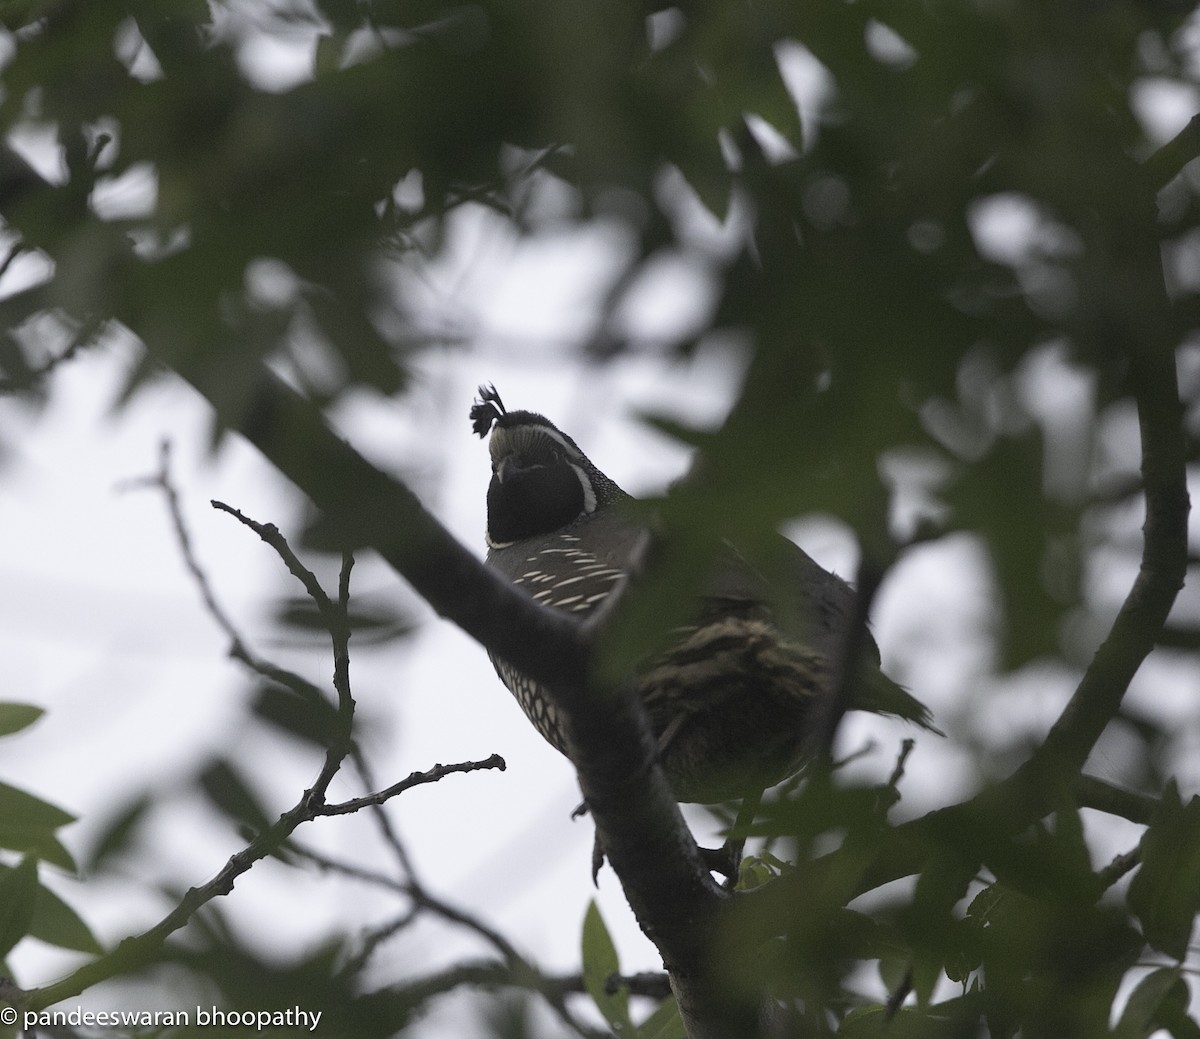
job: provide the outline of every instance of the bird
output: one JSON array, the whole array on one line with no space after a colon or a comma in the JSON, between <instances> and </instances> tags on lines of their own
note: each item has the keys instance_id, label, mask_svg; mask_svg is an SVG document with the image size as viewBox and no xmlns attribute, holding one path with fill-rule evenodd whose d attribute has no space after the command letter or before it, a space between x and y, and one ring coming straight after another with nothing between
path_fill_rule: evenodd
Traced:
<instances>
[{"instance_id":1,"label":"bird","mask_svg":"<svg viewBox=\"0 0 1200 1039\"><path fill-rule=\"evenodd\" d=\"M670 645L637 668L635 683L656 742L659 759L676 801L714 804L753 797L799 772L813 758L814 705L837 694L839 654L854 614L855 593L849 584L820 565L780 533L782 571L769 583L729 545L696 602L687 604L688 622L671 633ZM475 435L488 440L492 472L487 492L486 561L540 603L584 620L621 589L638 565L648 539L647 524L634 513L634 499L589 459L574 440L539 412L506 409L493 385L480 386L469 415ZM881 671L878 647L868 631L863 633L862 662L849 688L851 708L894 715L936 732L926 707ZM559 751L570 756L558 709L545 689L493 653L492 664L537 731ZM769 594L783 586L785 596Z\"/></svg>"}]
</instances>

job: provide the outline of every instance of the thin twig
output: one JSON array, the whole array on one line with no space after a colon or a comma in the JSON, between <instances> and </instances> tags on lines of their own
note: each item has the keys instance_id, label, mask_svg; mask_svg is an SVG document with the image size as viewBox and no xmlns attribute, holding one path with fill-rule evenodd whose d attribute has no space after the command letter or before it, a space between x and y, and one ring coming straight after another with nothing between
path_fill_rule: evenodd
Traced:
<instances>
[{"instance_id":1,"label":"thin twig","mask_svg":"<svg viewBox=\"0 0 1200 1039\"><path fill-rule=\"evenodd\" d=\"M354 813L364 808L380 805L401 793L416 786L437 782L445 776L453 773L492 769L505 770L507 764L499 754L492 754L489 758L479 761L469 761L447 765L437 764L425 772L415 771L404 779L384 789L339 803L321 805L315 813L319 816L334 816Z\"/></svg>"},{"instance_id":2,"label":"thin twig","mask_svg":"<svg viewBox=\"0 0 1200 1039\"><path fill-rule=\"evenodd\" d=\"M259 861L280 849L298 827L324 815L347 814L355 809L348 804L326 805L323 795L350 749L349 730L353 709L348 676L349 625L346 621L352 560L345 557L339 584L339 603L331 603L311 573L302 565L273 525L259 524L226 507L267 540L308 590L328 620L335 653L335 682L338 686L340 713L345 715L346 729L342 739L331 742L317 778L296 804L229 859L210 881L189 891L156 925L137 935L125 938L111 951L91 961L58 982L44 987L14 994L14 1002L29 1010L39 1010L78 994L97 983L134 970L155 959L169 936L187 924L198 910L217 897L231 893L237 879ZM211 615L237 648L236 656L258 673L263 671L217 600L207 576L197 558L182 513L179 496L169 476L170 444L162 443L159 472L141 483L162 489L183 556ZM495 756L487 762L439 766L424 773L415 773L388 790L359 800L364 804L377 804L413 786L434 782L453 772L465 772L484 767L503 767L503 761Z\"/></svg>"},{"instance_id":3,"label":"thin twig","mask_svg":"<svg viewBox=\"0 0 1200 1039\"><path fill-rule=\"evenodd\" d=\"M420 917L420 906L413 905L389 920L368 929L361 938L361 946L357 952L343 964L339 971L340 975L347 978L354 978L364 970L380 945L406 929Z\"/></svg>"},{"instance_id":4,"label":"thin twig","mask_svg":"<svg viewBox=\"0 0 1200 1039\"><path fill-rule=\"evenodd\" d=\"M1134 848L1127 852L1119 854L1107 865L1100 870L1097 875L1101 882L1101 890L1107 890L1140 864L1141 858L1140 848Z\"/></svg>"},{"instance_id":5,"label":"thin twig","mask_svg":"<svg viewBox=\"0 0 1200 1039\"><path fill-rule=\"evenodd\" d=\"M26 1009L39 1010L71 997L100 982L131 971L153 960L170 934L186 925L193 915L208 902L233 890L236 880L257 862L279 850L298 827L322 816L321 805L313 804L310 789L298 803L283 813L276 821L242 849L230 857L218 873L205 884L189 889L179 903L155 925L146 931L123 940L110 952L91 961L60 981L45 987L24 992L20 1001ZM448 768L442 774L463 770Z\"/></svg>"},{"instance_id":6,"label":"thin twig","mask_svg":"<svg viewBox=\"0 0 1200 1039\"><path fill-rule=\"evenodd\" d=\"M391 848L399 866L407 879L395 886L410 898L416 906L473 932L488 943L504 958L510 970L521 976L542 977L541 973L499 932L470 912L446 902L428 890L417 875L407 850L389 816L382 808L384 796L397 787L404 786L414 780L412 776L387 790L346 803L372 807L372 814L387 845ZM588 1029L578 1021L555 988L537 988L550 1007L569 1027L582 1034L588 1034ZM359 749L352 750L352 760L369 790L376 786L369 764ZM484 761L471 764L479 768L505 768L505 762L497 753ZM466 770L461 767L449 766L458 770Z\"/></svg>"},{"instance_id":7,"label":"thin twig","mask_svg":"<svg viewBox=\"0 0 1200 1039\"><path fill-rule=\"evenodd\" d=\"M386 845L390 848L400 869L406 877L414 878L415 874L411 860L389 814L379 805L373 805L372 816ZM356 746L351 753L352 761L367 790L377 790L378 786L369 764L360 748ZM498 767L504 768L503 763Z\"/></svg>"},{"instance_id":8,"label":"thin twig","mask_svg":"<svg viewBox=\"0 0 1200 1039\"><path fill-rule=\"evenodd\" d=\"M238 509L216 499L209 501L214 509L228 513L253 531L278 554L289 570L302 584L326 620L336 620L336 607L322 588L314 574L303 565L275 524L259 522L247 516Z\"/></svg>"},{"instance_id":9,"label":"thin twig","mask_svg":"<svg viewBox=\"0 0 1200 1039\"><path fill-rule=\"evenodd\" d=\"M324 871L338 873L405 896L411 900L411 906L391 922L392 926L373 931L348 967L367 960L379 943L405 926L425 911L473 932L493 947L502 958L502 963L495 965L496 975L488 974L488 984L520 986L538 992L565 1024L583 1036L597 1035L578 1019L566 1004L565 994L584 990L580 978L573 987L548 978L501 934L478 917L431 894L408 869L405 880L334 858L309 848L292 846L291 850ZM652 994L652 985L644 980L631 981L630 990L639 994ZM422 981L402 986L403 991L426 990L430 982ZM409 862L403 846L396 837L396 845L404 862ZM480 984L484 982L462 979L459 984ZM425 998L447 989L439 989L426 993Z\"/></svg>"},{"instance_id":10,"label":"thin twig","mask_svg":"<svg viewBox=\"0 0 1200 1039\"><path fill-rule=\"evenodd\" d=\"M209 615L229 640L228 655L264 678L284 687L306 700L322 700L324 696L320 689L303 677L257 656L252 650L217 597L207 573L199 561L195 552L191 535L184 519L180 496L170 476L172 445L167 439L160 443L159 469L150 476L124 482L118 489L123 491L150 488L162 491L182 559L200 594Z\"/></svg>"},{"instance_id":11,"label":"thin twig","mask_svg":"<svg viewBox=\"0 0 1200 1039\"><path fill-rule=\"evenodd\" d=\"M83 350L95 344L107 324L102 319L90 318L80 325L65 348L36 365L28 368L17 378L0 378L0 393L12 393L31 389L53 372L57 368L73 359ZM21 243L17 243L0 265L0 277L23 249Z\"/></svg>"},{"instance_id":12,"label":"thin twig","mask_svg":"<svg viewBox=\"0 0 1200 1039\"><path fill-rule=\"evenodd\" d=\"M555 977L537 973L527 975L502 960L460 964L422 979L384 990L387 994L401 997L404 1002L418 1004L435 996L469 986L487 989L506 987L520 988L540 994L551 1004L565 1002L565 996L584 991L580 975ZM587 1039L612 1039L612 1032L595 1028L573 1018L567 1023L579 1035Z\"/></svg>"}]
</instances>

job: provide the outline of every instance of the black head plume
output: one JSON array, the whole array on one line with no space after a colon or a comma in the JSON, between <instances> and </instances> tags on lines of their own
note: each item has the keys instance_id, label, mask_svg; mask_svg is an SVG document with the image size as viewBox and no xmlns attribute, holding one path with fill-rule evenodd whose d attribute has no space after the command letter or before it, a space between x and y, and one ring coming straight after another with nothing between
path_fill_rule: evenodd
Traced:
<instances>
[{"instance_id":1,"label":"black head plume","mask_svg":"<svg viewBox=\"0 0 1200 1039\"><path fill-rule=\"evenodd\" d=\"M506 409L493 384L479 386L478 390L479 398L470 409L469 416L472 423L473 432L481 438L486 437L495 421L506 413Z\"/></svg>"}]
</instances>

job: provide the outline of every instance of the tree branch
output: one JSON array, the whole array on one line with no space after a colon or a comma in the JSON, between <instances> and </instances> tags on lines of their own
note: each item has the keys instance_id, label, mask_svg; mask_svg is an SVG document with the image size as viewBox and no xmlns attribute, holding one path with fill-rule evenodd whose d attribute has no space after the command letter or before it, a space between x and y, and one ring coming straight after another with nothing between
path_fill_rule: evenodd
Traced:
<instances>
[{"instance_id":1,"label":"tree branch","mask_svg":"<svg viewBox=\"0 0 1200 1039\"><path fill-rule=\"evenodd\" d=\"M1010 777L967 800L890 829L851 886L857 895L922 870L939 846L959 848L972 841L973 851L983 853L989 841L999 841L1023 830L1075 796L1099 802L1095 806L1135 819L1147 808L1135 795L1123 796L1080 774L1098 738L1118 711L1131 680L1157 642L1186 575L1188 500L1183 406L1179 396L1174 352L1178 336L1162 276L1151 190L1157 172L1147 169L1141 179L1140 206L1135 203L1119 250L1091 244L1114 265L1107 273L1111 298L1136 299L1137 309L1119 321L1107 314L1096 315L1092 332L1104 341L1087 345L1098 352L1120 349L1128 361L1128 384L1137 408L1142 439L1141 477L1146 509L1141 567L1105 639L1098 649L1071 698L1041 745ZM804 897L845 861L835 852L806 864L794 875L739 897L754 913L756 938L771 935L790 902Z\"/></svg>"},{"instance_id":2,"label":"tree branch","mask_svg":"<svg viewBox=\"0 0 1200 1039\"><path fill-rule=\"evenodd\" d=\"M1078 805L1120 817L1141 825L1147 825L1158 803L1156 798L1130 790L1085 774L1076 778L1073 788Z\"/></svg>"},{"instance_id":3,"label":"tree branch","mask_svg":"<svg viewBox=\"0 0 1200 1039\"><path fill-rule=\"evenodd\" d=\"M237 879L260 860L276 852L299 826L322 816L347 814L367 806L374 806L412 787L438 781L449 774L505 766L496 754L485 761L435 766L427 772L415 772L395 786L355 801L330 805L324 801L326 790L351 748L350 729L354 706L349 684L349 626L347 619L351 557L345 556L339 579L338 602L330 601L313 574L302 565L273 524L260 524L227 507L268 542L305 587L326 620L334 650L334 679L343 731L331 740L317 778L296 804L240 851L228 859L223 868L206 884L189 889L180 902L154 927L120 942L112 951L89 962L58 983L20 993L20 1006L37 1011L75 995L106 979L130 972L157 960L169 935L186 925L198 910L213 899L231 892ZM280 669L266 667L246 646L216 598L208 578L195 555L178 496L169 474L169 444L162 444L159 472L141 483L162 489L185 563L198 584L208 610L232 640L236 656L258 674L287 674ZM309 683L298 680L304 689Z\"/></svg>"},{"instance_id":4,"label":"tree branch","mask_svg":"<svg viewBox=\"0 0 1200 1039\"><path fill-rule=\"evenodd\" d=\"M154 926L139 934L124 939L111 951L85 964L62 980L47 986L22 992L18 1001L21 1006L30 1010L40 1010L77 995L94 985L117 976L130 973L157 961L167 937L187 924L198 910L216 897L228 894L233 890L236 880L257 862L278 850L298 827L323 815L320 806L312 803L311 788L297 804L282 814L276 822L228 860L213 878L203 885L190 888L179 903ZM466 767L436 766L427 782L434 782L451 772L472 770Z\"/></svg>"},{"instance_id":5,"label":"tree branch","mask_svg":"<svg viewBox=\"0 0 1200 1039\"><path fill-rule=\"evenodd\" d=\"M543 607L464 548L425 510L410 490L374 467L328 428L318 410L263 366L251 405L234 412L224 405L229 395L210 383L216 375L211 366L192 366L164 350L162 355L216 407L223 422L239 430L318 505L349 546L371 545L442 616L456 623L480 643L549 690L561 715L581 785L604 847L640 923L671 968L682 1007L695 1006L699 1017L722 1021L714 986L708 983L716 912L728 898L708 874L659 766L644 710L631 689L594 689L587 680L591 646L575 621L558 611Z\"/></svg>"},{"instance_id":6,"label":"tree branch","mask_svg":"<svg viewBox=\"0 0 1200 1039\"><path fill-rule=\"evenodd\" d=\"M1178 174L1187 163L1200 156L1200 115L1194 115L1180 132L1145 161L1144 166L1148 181L1153 190L1159 190Z\"/></svg>"},{"instance_id":7,"label":"tree branch","mask_svg":"<svg viewBox=\"0 0 1200 1039\"><path fill-rule=\"evenodd\" d=\"M488 769L506 770L506 763L499 754L493 754L484 760L463 762L447 765L437 764L427 771L414 771L406 778L382 790L363 796L338 803L321 805L315 813L319 816L334 816L354 813L366 807L380 805L411 788L436 782L450 774Z\"/></svg>"}]
</instances>

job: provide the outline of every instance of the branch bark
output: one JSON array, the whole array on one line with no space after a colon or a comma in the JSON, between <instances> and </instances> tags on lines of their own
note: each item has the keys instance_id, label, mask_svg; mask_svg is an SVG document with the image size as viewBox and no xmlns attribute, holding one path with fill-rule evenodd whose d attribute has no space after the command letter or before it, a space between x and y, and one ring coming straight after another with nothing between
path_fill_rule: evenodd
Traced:
<instances>
[{"instance_id":1,"label":"branch bark","mask_svg":"<svg viewBox=\"0 0 1200 1039\"><path fill-rule=\"evenodd\" d=\"M457 624L474 639L550 690L564 719L582 787L604 848L640 923L665 958L691 1039L752 1035L757 1009L728 1004L714 983L713 935L718 913L729 897L711 878L660 769L644 711L630 688L598 689L588 680L593 641L570 617L540 605L489 568L448 533L405 486L377 469L330 429L318 408L284 383L268 366L231 347L226 358L180 349L155 327L145 328L135 310L96 316L121 322L143 341L151 359L172 369L210 402L223 426L240 433L314 502L342 537L346 551L367 545L377 551L441 616ZM58 192L9 147L0 142L0 206L13 227L22 231L22 212L55 207ZM141 261L115 250L107 259L115 275L129 276ZM57 241L29 241L53 256ZM238 378L240 393L230 394L229 378Z\"/></svg>"},{"instance_id":2,"label":"branch bark","mask_svg":"<svg viewBox=\"0 0 1200 1039\"><path fill-rule=\"evenodd\" d=\"M543 607L485 565L444 530L407 488L375 468L328 428L317 409L264 368L252 406L240 414L221 414L222 421L239 430L318 505L351 547L371 546L442 615L551 691L564 721L580 783L604 848L642 928L663 954L691 1039L752 1034L758 1008L728 1003L715 983L714 931L719 911L729 898L711 878L661 771L644 710L630 688L596 689L587 679L593 650L584 631L567 616ZM223 396L205 385L204 375L177 364L175 368L217 407Z\"/></svg>"},{"instance_id":3,"label":"branch bark","mask_svg":"<svg viewBox=\"0 0 1200 1039\"><path fill-rule=\"evenodd\" d=\"M855 895L923 870L938 846L963 847L965 833L976 836L976 847L1020 832L1064 804L1087 804L1100 799L1099 782L1079 778L1092 749L1117 712L1132 679L1159 640L1176 597L1184 582L1188 563L1187 526L1189 507L1186 473L1187 450L1174 353L1181 332L1163 281L1153 193L1172 169L1196 153L1198 117L1169 156L1140 171L1126 169L1129 205L1120 228L1099 227L1088 247L1108 264L1096 292L1097 313L1086 315L1075 335L1085 349L1100 355L1117 351L1127 359L1127 384L1137 408L1142 441L1141 480L1146 505L1140 570L1112 625L1071 698L1041 745L1011 776L971 798L891 829L852 885ZM790 903L802 898L845 862L836 852L804 865L797 874L746 894L741 900L753 913L755 938L766 938ZM1146 805L1122 797L1118 813L1133 818ZM1110 300L1122 301L1127 309L1109 313ZM1118 802L1117 797L1105 797L1106 811Z\"/></svg>"}]
</instances>

